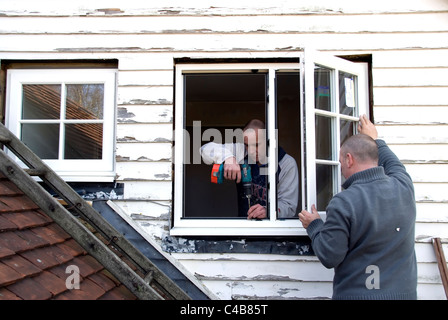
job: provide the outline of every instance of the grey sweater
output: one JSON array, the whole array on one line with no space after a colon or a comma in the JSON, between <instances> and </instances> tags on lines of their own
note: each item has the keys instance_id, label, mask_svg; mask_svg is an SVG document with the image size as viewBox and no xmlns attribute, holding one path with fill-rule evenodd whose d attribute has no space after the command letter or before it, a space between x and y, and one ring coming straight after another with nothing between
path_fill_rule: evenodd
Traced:
<instances>
[{"instance_id":1,"label":"grey sweater","mask_svg":"<svg viewBox=\"0 0 448 320\"><path fill-rule=\"evenodd\" d=\"M344 190L333 197L326 210L327 216L325 223L320 219L315 220L309 225L307 232L311 239L314 252L325 267L334 269L335 273L333 283L333 299L416 299L417 273L417 266L414 247L416 210L413 183L401 162L382 140L376 140L379 152L379 166L356 173L347 179L343 186Z\"/></svg>"}]
</instances>

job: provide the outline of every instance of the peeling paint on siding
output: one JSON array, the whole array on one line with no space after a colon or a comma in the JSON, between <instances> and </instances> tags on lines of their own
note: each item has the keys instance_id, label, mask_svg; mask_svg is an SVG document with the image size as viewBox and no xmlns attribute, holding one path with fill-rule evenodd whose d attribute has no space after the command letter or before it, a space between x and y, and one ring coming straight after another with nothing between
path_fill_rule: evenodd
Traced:
<instances>
[{"instance_id":1,"label":"peeling paint on siding","mask_svg":"<svg viewBox=\"0 0 448 320\"><path fill-rule=\"evenodd\" d=\"M155 101L151 100L135 99L133 99L128 102L124 102L123 104L142 105L171 105L172 103L172 102L165 99L159 99Z\"/></svg>"},{"instance_id":2,"label":"peeling paint on siding","mask_svg":"<svg viewBox=\"0 0 448 320\"><path fill-rule=\"evenodd\" d=\"M135 117L135 114L131 112L127 112L129 111L125 108L123 107L118 107L117 110L117 121L120 122L129 122L134 123L135 121L130 119Z\"/></svg>"},{"instance_id":3,"label":"peeling paint on siding","mask_svg":"<svg viewBox=\"0 0 448 320\"><path fill-rule=\"evenodd\" d=\"M125 12L118 8L104 8L102 9L96 9L95 11L103 13L108 15L109 14L121 14Z\"/></svg>"}]
</instances>

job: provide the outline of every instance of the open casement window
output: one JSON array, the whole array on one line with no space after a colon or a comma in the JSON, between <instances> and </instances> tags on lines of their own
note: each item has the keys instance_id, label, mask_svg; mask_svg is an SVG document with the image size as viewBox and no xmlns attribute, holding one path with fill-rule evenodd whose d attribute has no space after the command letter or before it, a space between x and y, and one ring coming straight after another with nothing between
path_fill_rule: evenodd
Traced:
<instances>
[{"instance_id":1,"label":"open casement window","mask_svg":"<svg viewBox=\"0 0 448 320\"><path fill-rule=\"evenodd\" d=\"M347 138L357 133L357 126L360 114L368 114L368 94L367 71L365 65L353 63L343 59L323 54L319 52L305 50L305 112L307 121L305 122L306 158L304 181L307 190L306 209L311 212L311 205L315 204L322 218L325 219L325 210L332 197L341 190L344 178L341 174L339 159L340 147Z\"/></svg>"},{"instance_id":2,"label":"open casement window","mask_svg":"<svg viewBox=\"0 0 448 320\"><path fill-rule=\"evenodd\" d=\"M340 190L341 179L338 160L339 142L355 132L357 118L365 109L366 85L365 69L354 64L340 59L315 53L298 54L295 59L268 59L260 61L242 60L230 63L195 63L194 59L184 63L178 62L175 66L175 117L173 225L170 235L197 236L294 236L307 234L296 215L304 208L309 209L312 203L318 204L318 210L325 203L326 199ZM224 180L222 184L211 183L212 161L201 157L201 150L212 141L215 147L211 153L212 157L223 159L219 154L243 150L243 156L235 156L240 163L245 159L250 159L250 153L242 138L242 130L250 119L259 119L266 123L262 141L256 142L265 146L266 161L251 168L264 171L264 187L253 186L259 193L267 212L267 218L249 221L245 212L241 213L241 196L236 182ZM284 217L285 193L289 197L286 202L292 202L290 215ZM288 185L281 185L285 175Z\"/></svg>"},{"instance_id":3,"label":"open casement window","mask_svg":"<svg viewBox=\"0 0 448 320\"><path fill-rule=\"evenodd\" d=\"M6 122L7 127L54 170L67 181L93 181L97 182L114 181L114 139L115 103L115 83L116 71L111 69L10 69L7 74L7 89Z\"/></svg>"}]
</instances>

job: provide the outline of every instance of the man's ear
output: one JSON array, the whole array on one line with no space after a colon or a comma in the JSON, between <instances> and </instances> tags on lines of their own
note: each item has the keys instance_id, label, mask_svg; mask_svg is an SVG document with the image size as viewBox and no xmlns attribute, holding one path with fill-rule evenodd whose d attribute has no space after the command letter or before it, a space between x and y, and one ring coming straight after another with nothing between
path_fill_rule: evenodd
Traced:
<instances>
[{"instance_id":1,"label":"man's ear","mask_svg":"<svg viewBox=\"0 0 448 320\"><path fill-rule=\"evenodd\" d=\"M346 155L345 159L347 167L350 168L354 165L354 158L352 154L350 153L346 153Z\"/></svg>"}]
</instances>

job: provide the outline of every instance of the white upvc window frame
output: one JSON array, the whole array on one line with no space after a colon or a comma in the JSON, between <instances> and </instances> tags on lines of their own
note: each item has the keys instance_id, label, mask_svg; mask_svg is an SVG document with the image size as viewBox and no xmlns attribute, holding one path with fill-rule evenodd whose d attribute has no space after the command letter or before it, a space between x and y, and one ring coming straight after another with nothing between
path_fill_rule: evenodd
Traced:
<instances>
[{"instance_id":1,"label":"white upvc window frame","mask_svg":"<svg viewBox=\"0 0 448 320\"><path fill-rule=\"evenodd\" d=\"M306 165L304 179L306 179L306 196L305 209L311 212L311 206L317 203L317 192L316 165L321 164L337 166L336 177L334 177L334 183L333 196L342 190L342 177L339 160L340 140L340 119L358 122L359 116L364 114L368 115L368 72L366 64L354 63L334 56L310 49L304 49L305 89L305 111L307 119L313 119L313 121L308 121L304 124L306 135ZM316 159L316 152L315 147L316 143L315 120L316 115L328 116L332 118L334 122L332 138L333 151L332 160L322 160ZM355 98L357 106L354 116L343 115L339 113L339 80L338 82L339 70L357 76L356 86L356 94ZM315 95L314 72L316 65L328 68L332 70L331 77L331 85L330 92L335 93L331 95L331 111L327 111L316 109L315 102ZM319 213L324 221L326 218L326 208L317 208Z\"/></svg>"},{"instance_id":2,"label":"white upvc window frame","mask_svg":"<svg viewBox=\"0 0 448 320\"><path fill-rule=\"evenodd\" d=\"M359 115L367 112L368 101L367 96L367 70L364 66L312 50L297 53L298 63L230 63L208 64L180 63L175 65L175 98L174 171L173 226L170 231L171 236L296 236L307 235L299 219L278 219L275 199L277 190L275 179L275 173L277 166L276 157L269 157L269 218L262 220L202 218L183 218L183 179L184 173L183 162L185 150L184 141L184 125L185 115L183 75L188 73L245 71L255 69L268 71L268 94L267 119L275 119L276 109L275 96L275 77L276 71L290 70L300 70L301 99L300 112L301 121L303 126L301 151L303 162L297 166L302 172L302 180L300 184L303 209L311 210L311 205L316 203L316 164L315 139L315 115L321 111L315 110L314 93L314 65L318 64L335 70L334 75L338 70L354 74L358 77L358 88L356 97L359 109ZM268 132L268 155L277 154L277 140L274 121L267 120L266 124ZM340 184L341 180L340 165L337 158L332 164L337 165L339 174L336 178L338 187L334 190L334 194L341 190ZM339 130L334 141L337 152L339 152ZM338 99L332 102L334 110L338 110ZM325 218L325 208L318 208L321 215ZM338 120L346 116L334 114ZM304 122L304 115L313 121ZM358 119L354 117L349 117L353 122ZM334 77L333 84L337 82Z\"/></svg>"},{"instance_id":3,"label":"white upvc window frame","mask_svg":"<svg viewBox=\"0 0 448 320\"><path fill-rule=\"evenodd\" d=\"M115 178L115 158L114 154L115 146L116 88L116 69L9 69L7 74L6 117L6 125L17 137L21 137L21 123L70 123L69 119L47 120L23 120L21 116L22 112L23 85L30 84L55 84L62 85L62 89L68 84L104 84L104 95L103 118L96 120L75 120L76 123L98 123L103 125L102 159L42 159L48 165L66 181L71 182L112 182ZM8 151L22 166L27 167L18 158ZM61 89L62 101L64 101L65 90ZM62 113L64 107L62 102Z\"/></svg>"},{"instance_id":4,"label":"white upvc window frame","mask_svg":"<svg viewBox=\"0 0 448 320\"><path fill-rule=\"evenodd\" d=\"M270 214L268 219L260 220L234 219L200 219L196 218L192 219L183 218L183 158L185 147L183 142L184 120L184 98L183 75L189 73L213 72L217 73L228 72L248 71L255 69L268 72L268 96L271 97L267 103L267 119L275 119L276 114L275 105L275 83L275 72L281 70L301 70L301 63L227 63L225 64L177 64L175 72L176 85L175 92L176 109L175 116L175 134L174 163L175 169L174 192L174 227L170 230L170 235L196 235L200 236L211 235L223 236L228 235L246 235L250 236L265 235L296 235L298 229L302 229L299 219L277 219L276 201L269 201L269 210ZM277 164L276 157L269 157L268 167L269 199L276 199L277 186L275 181ZM277 155L277 140L274 121L267 121L266 126L268 134L267 140L268 150L268 155Z\"/></svg>"}]
</instances>

